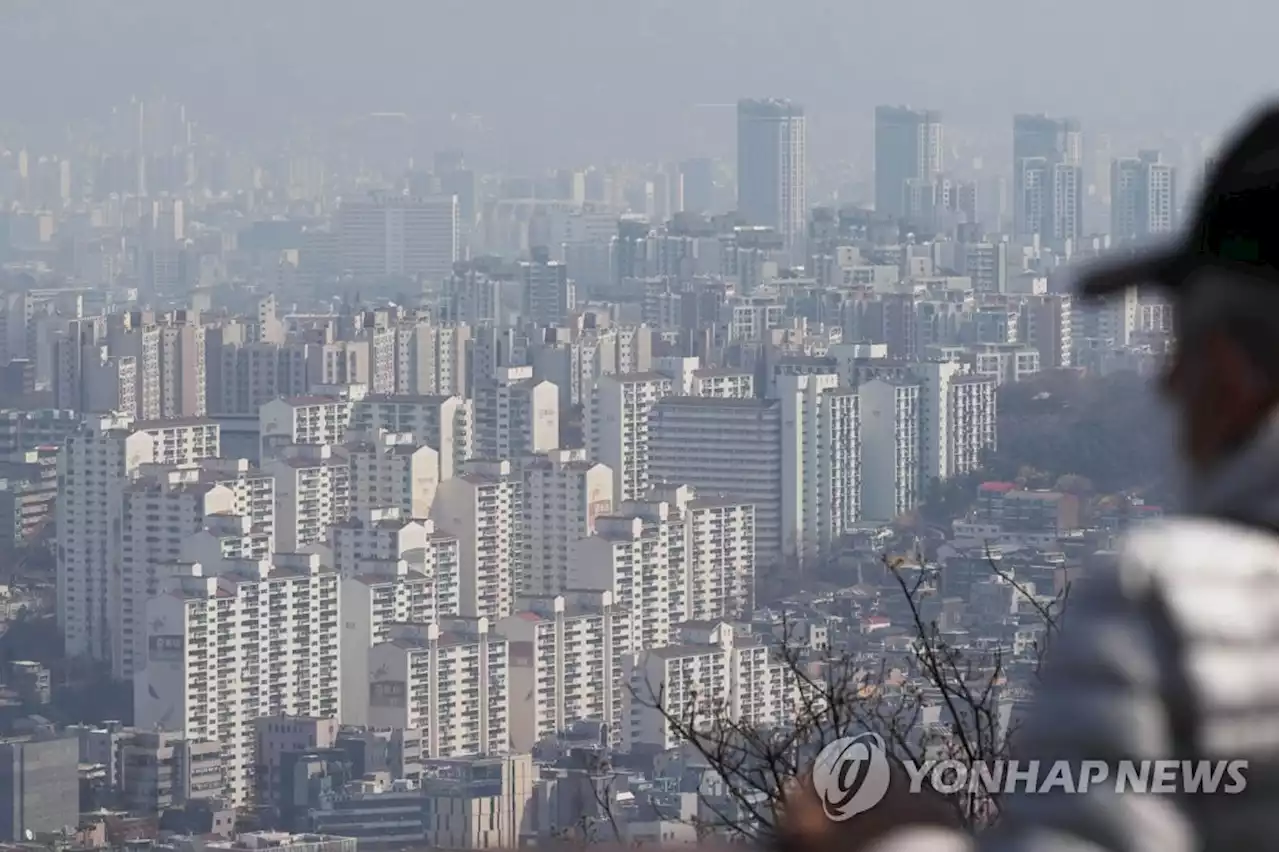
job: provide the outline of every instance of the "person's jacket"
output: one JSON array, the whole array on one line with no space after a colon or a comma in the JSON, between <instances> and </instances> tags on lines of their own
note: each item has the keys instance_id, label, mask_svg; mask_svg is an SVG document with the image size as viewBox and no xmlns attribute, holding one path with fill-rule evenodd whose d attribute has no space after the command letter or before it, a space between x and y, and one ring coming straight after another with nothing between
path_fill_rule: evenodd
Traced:
<instances>
[{"instance_id":1,"label":"person's jacket","mask_svg":"<svg viewBox=\"0 0 1280 852\"><path fill-rule=\"evenodd\" d=\"M1280 744L1280 621L1277 524L1277 429L1274 417L1253 443L1199 489L1188 515L1147 526L1129 536L1113 566L1073 588L1031 713L1015 736L1015 756L1023 760L1108 761L1114 780L1118 761L1247 761L1242 791L1211 794L1117 793L1113 782L1090 786L1087 791L1016 794L1004 801L998 824L974 838L937 829L902 829L873 845L876 852L940 852L951 850L1180 852L1277 848L1277 755Z\"/></svg>"}]
</instances>

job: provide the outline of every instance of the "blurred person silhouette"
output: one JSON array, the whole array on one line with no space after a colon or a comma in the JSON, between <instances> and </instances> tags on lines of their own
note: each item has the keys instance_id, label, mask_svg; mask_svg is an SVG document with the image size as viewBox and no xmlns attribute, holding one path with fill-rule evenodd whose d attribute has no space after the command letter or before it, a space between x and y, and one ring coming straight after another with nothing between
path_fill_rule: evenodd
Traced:
<instances>
[{"instance_id":1,"label":"blurred person silhouette","mask_svg":"<svg viewBox=\"0 0 1280 852\"><path fill-rule=\"evenodd\" d=\"M1161 289L1175 309L1176 348L1160 387L1175 412L1186 489L1184 513L1130 533L1113 562L1074 587L1030 715L1016 735L1013 750L1020 761L1106 761L1110 780L1082 791L1018 792L1005 798L995 824L973 836L960 830L952 814L909 790L904 772L896 772L880 804L844 822L827 821L812 782L798 780L787 799L782 831L783 848L923 852L1002 850L1103 852L1269 849L1277 847L1278 750L1280 746L1280 622L1277 526L1277 345L1280 284L1277 277L1277 109L1273 103L1252 116L1210 172L1193 221L1175 245L1086 270L1079 285L1082 299L1106 299L1137 285ZM1183 787L1183 761L1247 761L1244 789L1234 793L1116 791L1116 768L1124 761L1179 761L1177 787Z\"/></svg>"}]
</instances>

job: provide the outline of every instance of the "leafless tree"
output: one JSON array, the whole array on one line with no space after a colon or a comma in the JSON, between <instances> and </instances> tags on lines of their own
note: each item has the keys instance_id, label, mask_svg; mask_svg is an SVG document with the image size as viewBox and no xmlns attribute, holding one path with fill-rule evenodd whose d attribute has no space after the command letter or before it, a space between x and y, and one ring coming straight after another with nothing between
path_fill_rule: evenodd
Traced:
<instances>
[{"instance_id":1,"label":"leafless tree","mask_svg":"<svg viewBox=\"0 0 1280 852\"><path fill-rule=\"evenodd\" d=\"M942 570L917 557L883 559L889 587L901 595L908 621L908 641L900 653L876 658L809 642L786 613L770 650L778 676L776 684L791 703L792 712L782 725L775 719L759 719L710 690L688 693L676 707L660 686L631 684L633 699L660 713L673 735L687 744L724 783L718 795L702 794L705 829L728 839L768 841L774 838L788 785L801 776L824 746L838 739L868 732L880 735L892 759L919 764L929 761L956 760L968 765L988 765L1006 756L1011 728L1011 670L1038 672L1045 648L1058 626L1067 592L1044 600L998 565L988 549L987 563L999 583L1007 583L1034 624L1035 640L1016 654L1002 643L969 643L941 628L935 614ZM999 816L999 795L963 793L949 797L961 823L976 830Z\"/></svg>"}]
</instances>

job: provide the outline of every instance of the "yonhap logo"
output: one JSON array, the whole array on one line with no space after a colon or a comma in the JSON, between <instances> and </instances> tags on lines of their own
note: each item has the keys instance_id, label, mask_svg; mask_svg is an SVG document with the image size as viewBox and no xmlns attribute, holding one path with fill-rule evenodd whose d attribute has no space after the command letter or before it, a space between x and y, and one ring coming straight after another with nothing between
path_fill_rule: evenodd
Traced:
<instances>
[{"instance_id":1,"label":"yonhap logo","mask_svg":"<svg viewBox=\"0 0 1280 852\"><path fill-rule=\"evenodd\" d=\"M823 748L814 764L812 780L825 814L830 820L838 822L847 820L874 807L887 793L892 775L883 739L874 733L864 733L857 736L837 739Z\"/></svg>"}]
</instances>

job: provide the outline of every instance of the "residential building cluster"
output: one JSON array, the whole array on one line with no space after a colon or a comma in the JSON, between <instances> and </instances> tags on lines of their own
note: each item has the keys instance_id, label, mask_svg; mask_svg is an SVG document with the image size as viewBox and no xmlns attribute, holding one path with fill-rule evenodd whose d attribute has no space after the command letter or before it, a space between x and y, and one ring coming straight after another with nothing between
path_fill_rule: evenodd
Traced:
<instances>
[{"instance_id":1,"label":"residential building cluster","mask_svg":"<svg viewBox=\"0 0 1280 852\"><path fill-rule=\"evenodd\" d=\"M79 818L98 809L157 814L174 850L196 835L220 835L204 849L500 848L605 826L625 842L693 840L692 823L747 818L715 785L681 732L724 724L785 728L810 688L777 649L795 643L819 681L829 648L883 660L907 651L903 618L872 554L937 485L977 472L996 447L1000 390L1047 370L1149 370L1170 342L1168 306L1137 293L1103 306L1072 299L1068 262L1172 230L1180 203L1175 168L1149 149L1110 166L1110 234L1086 229L1088 185L1078 122L1023 114L1013 119L1012 205L985 196L986 180L955 173L939 112L884 106L875 111L874 206L810 206L806 110L787 100L737 104L738 163L726 206L710 159L636 169L563 170L535 178L479 174L454 152L369 175L296 153L253 169L249 183L167 103L135 145L80 159L70 153L0 152L0 555L42 547L54 564L49 598L30 607L54 616L65 654L132 690L132 719L56 729L38 718L0 748L0 785L35 760L54 768L22 783L35 807L0 800L0 841L71 829L120 833L120 824ZM986 482L973 512L942 533L939 622L1025 661L1035 641L1012 583L977 571L985 540L1035 595L1048 596L1102 544L1073 495ZM10 661L3 675L14 708L50 705L49 672L33 661ZM800 585L832 571L855 578L839 593L762 599L766 578ZM1154 512L1137 505L1115 510L1114 527ZM242 831L250 809L264 830ZM920 727L946 724L940 709Z\"/></svg>"}]
</instances>

